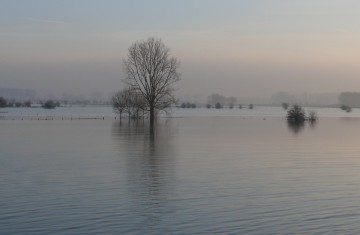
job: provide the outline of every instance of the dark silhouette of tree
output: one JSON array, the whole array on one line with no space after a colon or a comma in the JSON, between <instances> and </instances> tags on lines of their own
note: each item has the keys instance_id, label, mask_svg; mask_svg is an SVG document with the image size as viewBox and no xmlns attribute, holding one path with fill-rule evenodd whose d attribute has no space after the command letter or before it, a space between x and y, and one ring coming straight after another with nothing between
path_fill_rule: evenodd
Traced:
<instances>
[{"instance_id":1,"label":"dark silhouette of tree","mask_svg":"<svg viewBox=\"0 0 360 235\"><path fill-rule=\"evenodd\" d=\"M208 103L206 106L207 109L210 109L211 107L210 103L209 105Z\"/></svg>"},{"instance_id":2,"label":"dark silhouette of tree","mask_svg":"<svg viewBox=\"0 0 360 235\"><path fill-rule=\"evenodd\" d=\"M341 105L340 109L341 107L341 110L348 112L351 112L352 110L353 109L349 106L345 105Z\"/></svg>"},{"instance_id":3,"label":"dark silhouette of tree","mask_svg":"<svg viewBox=\"0 0 360 235\"><path fill-rule=\"evenodd\" d=\"M123 96L124 96L124 90L120 91L118 91L112 98L112 103L113 109L115 113L119 113L119 116L120 120L121 120L123 112L125 112L126 105L125 104L125 100Z\"/></svg>"},{"instance_id":4,"label":"dark silhouette of tree","mask_svg":"<svg viewBox=\"0 0 360 235\"><path fill-rule=\"evenodd\" d=\"M289 104L285 102L281 104L283 105L282 106L284 110L287 110L289 106Z\"/></svg>"},{"instance_id":5,"label":"dark silhouette of tree","mask_svg":"<svg viewBox=\"0 0 360 235\"><path fill-rule=\"evenodd\" d=\"M122 115L123 113L127 113L129 118L137 119L143 116L144 116L146 108L146 102L141 94L140 94L129 88L126 88L116 93L112 98L112 103L114 112L119 113L121 121Z\"/></svg>"},{"instance_id":6,"label":"dark silhouette of tree","mask_svg":"<svg viewBox=\"0 0 360 235\"><path fill-rule=\"evenodd\" d=\"M4 97L0 97L0 106L1 108L6 107L7 107L7 101Z\"/></svg>"},{"instance_id":7,"label":"dark silhouette of tree","mask_svg":"<svg viewBox=\"0 0 360 235\"><path fill-rule=\"evenodd\" d=\"M222 109L223 107L219 102L215 104L215 108L218 109Z\"/></svg>"},{"instance_id":8,"label":"dark silhouette of tree","mask_svg":"<svg viewBox=\"0 0 360 235\"><path fill-rule=\"evenodd\" d=\"M249 104L248 108L251 109L253 109L253 104Z\"/></svg>"},{"instance_id":9,"label":"dark silhouette of tree","mask_svg":"<svg viewBox=\"0 0 360 235\"><path fill-rule=\"evenodd\" d=\"M195 103L185 102L184 102L179 106L182 108L196 108L197 107Z\"/></svg>"},{"instance_id":10,"label":"dark silhouette of tree","mask_svg":"<svg viewBox=\"0 0 360 235\"><path fill-rule=\"evenodd\" d=\"M310 111L308 115L307 120L311 123L313 123L317 121L318 119L317 115L315 111Z\"/></svg>"},{"instance_id":11,"label":"dark silhouette of tree","mask_svg":"<svg viewBox=\"0 0 360 235\"><path fill-rule=\"evenodd\" d=\"M220 103L221 105L225 105L226 103L227 98L224 96L217 93L211 95L206 99L209 101L207 101L210 105L214 106L217 104L215 103Z\"/></svg>"},{"instance_id":12,"label":"dark silhouette of tree","mask_svg":"<svg viewBox=\"0 0 360 235\"><path fill-rule=\"evenodd\" d=\"M24 106L27 107L31 107L32 103L30 100L25 102L24 101Z\"/></svg>"},{"instance_id":13,"label":"dark silhouette of tree","mask_svg":"<svg viewBox=\"0 0 360 235\"><path fill-rule=\"evenodd\" d=\"M43 108L48 109L54 109L56 107L56 103L52 100L47 100L42 106Z\"/></svg>"},{"instance_id":14,"label":"dark silhouette of tree","mask_svg":"<svg viewBox=\"0 0 360 235\"><path fill-rule=\"evenodd\" d=\"M289 110L288 108L287 115L287 119L289 122L300 123L305 121L306 119L306 117L304 109L299 105L293 105Z\"/></svg>"},{"instance_id":15,"label":"dark silhouette of tree","mask_svg":"<svg viewBox=\"0 0 360 235\"><path fill-rule=\"evenodd\" d=\"M130 99L132 106L132 118L137 119L141 118L139 117L144 117L147 112L147 103L145 99L141 93L131 90L130 91Z\"/></svg>"},{"instance_id":16,"label":"dark silhouette of tree","mask_svg":"<svg viewBox=\"0 0 360 235\"><path fill-rule=\"evenodd\" d=\"M147 107L150 114L150 128L153 129L156 112L168 108L173 104L176 103L173 93L174 89L172 85L176 82L180 80L180 75L178 71L179 63L176 57L171 57L169 48L166 47L160 39L149 38L145 41L138 41L128 48L128 57L123 61L126 78L122 80L133 90L137 92L143 96L147 103Z\"/></svg>"}]
</instances>

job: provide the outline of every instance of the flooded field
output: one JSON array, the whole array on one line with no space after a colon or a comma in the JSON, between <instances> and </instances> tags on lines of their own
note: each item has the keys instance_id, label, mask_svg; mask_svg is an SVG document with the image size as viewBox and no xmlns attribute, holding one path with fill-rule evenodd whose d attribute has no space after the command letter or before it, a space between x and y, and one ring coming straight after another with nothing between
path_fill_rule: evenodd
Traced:
<instances>
[{"instance_id":1,"label":"flooded field","mask_svg":"<svg viewBox=\"0 0 360 235\"><path fill-rule=\"evenodd\" d=\"M280 114L285 114L279 109L272 110L276 115L203 115L177 114L170 118L161 118L157 124L155 135L151 136L146 123L114 120L111 108L104 120L0 120L0 234L322 234L326 233L343 234L355 234L359 232L360 185L360 119L335 115L321 116L316 125L290 126ZM342 113L334 109L335 114Z\"/></svg>"}]
</instances>

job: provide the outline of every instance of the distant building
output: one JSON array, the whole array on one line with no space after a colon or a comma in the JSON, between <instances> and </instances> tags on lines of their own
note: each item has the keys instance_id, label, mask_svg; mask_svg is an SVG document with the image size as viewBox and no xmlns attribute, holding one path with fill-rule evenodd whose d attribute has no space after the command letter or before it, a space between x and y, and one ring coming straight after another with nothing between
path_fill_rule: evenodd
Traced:
<instances>
[{"instance_id":1,"label":"distant building","mask_svg":"<svg viewBox=\"0 0 360 235\"><path fill-rule=\"evenodd\" d=\"M6 88L0 88L0 97L4 97L6 99L11 100L22 101L31 100L35 100L36 98L36 93L34 90L24 89Z\"/></svg>"}]
</instances>

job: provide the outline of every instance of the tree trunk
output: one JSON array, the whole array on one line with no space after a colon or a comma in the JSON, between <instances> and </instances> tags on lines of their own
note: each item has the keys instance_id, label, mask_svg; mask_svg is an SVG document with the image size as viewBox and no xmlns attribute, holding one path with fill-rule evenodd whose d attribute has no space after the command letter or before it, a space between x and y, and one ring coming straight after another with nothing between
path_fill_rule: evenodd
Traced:
<instances>
[{"instance_id":1,"label":"tree trunk","mask_svg":"<svg viewBox=\"0 0 360 235\"><path fill-rule=\"evenodd\" d=\"M151 104L150 106L150 130L153 130L154 128L155 114L155 110L153 106Z\"/></svg>"}]
</instances>

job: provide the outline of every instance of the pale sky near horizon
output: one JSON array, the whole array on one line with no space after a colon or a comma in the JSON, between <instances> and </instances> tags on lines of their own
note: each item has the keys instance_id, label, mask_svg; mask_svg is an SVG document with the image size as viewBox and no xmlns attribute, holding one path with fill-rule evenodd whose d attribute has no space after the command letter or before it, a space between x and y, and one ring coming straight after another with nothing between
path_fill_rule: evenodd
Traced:
<instances>
[{"instance_id":1,"label":"pale sky near horizon","mask_svg":"<svg viewBox=\"0 0 360 235\"><path fill-rule=\"evenodd\" d=\"M122 88L122 58L126 57L127 49L133 42L151 37L161 38L171 50L172 54L181 60L182 81L177 85L179 97L207 96L215 92L230 96L268 96L279 91L287 91L293 93L320 92L360 91L360 1L350 0L262 0L223 0L141 1L93 0L0 0L0 87L36 89L40 94L54 93L59 96L63 93L82 94L86 95L96 92L108 93Z\"/></svg>"}]
</instances>

